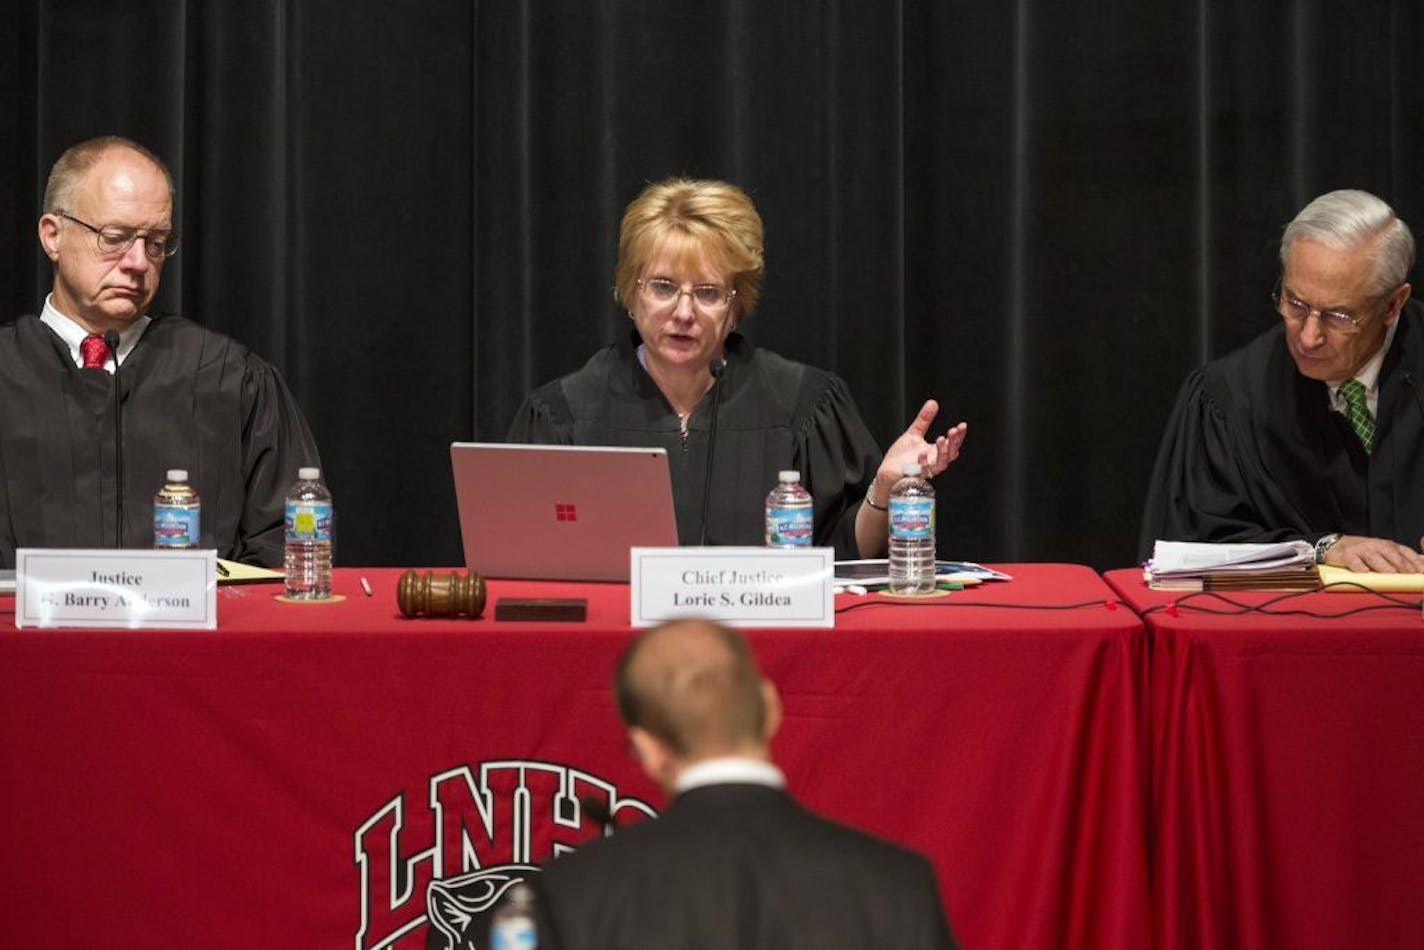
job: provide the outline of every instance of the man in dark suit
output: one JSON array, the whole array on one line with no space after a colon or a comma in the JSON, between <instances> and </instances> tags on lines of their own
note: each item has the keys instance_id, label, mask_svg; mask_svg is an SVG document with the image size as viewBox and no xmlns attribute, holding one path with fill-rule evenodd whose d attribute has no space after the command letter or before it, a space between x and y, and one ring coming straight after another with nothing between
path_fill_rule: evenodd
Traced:
<instances>
[{"instance_id":1,"label":"man in dark suit","mask_svg":"<svg viewBox=\"0 0 1424 950\"><path fill-rule=\"evenodd\" d=\"M787 796L781 772L770 761L769 742L781 719L781 706L775 687L762 677L743 638L733 630L705 621L678 621L644 632L625 652L616 675L617 700L639 763L672 800L662 817L633 826L558 858L534 879L540 917L540 946L579 950L670 948L720 950L942 949L954 947L931 866L923 857L809 813Z\"/></svg>"}]
</instances>

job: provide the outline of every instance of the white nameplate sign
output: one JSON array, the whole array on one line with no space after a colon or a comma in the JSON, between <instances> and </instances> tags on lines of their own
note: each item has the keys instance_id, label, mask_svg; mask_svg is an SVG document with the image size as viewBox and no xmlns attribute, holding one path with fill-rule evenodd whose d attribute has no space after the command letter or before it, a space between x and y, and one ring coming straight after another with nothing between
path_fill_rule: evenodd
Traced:
<instances>
[{"instance_id":1,"label":"white nameplate sign","mask_svg":"<svg viewBox=\"0 0 1424 950\"><path fill-rule=\"evenodd\" d=\"M216 629L216 552L212 550L21 549L17 550L16 627L195 628Z\"/></svg>"},{"instance_id":2,"label":"white nameplate sign","mask_svg":"<svg viewBox=\"0 0 1424 950\"><path fill-rule=\"evenodd\" d=\"M631 548L631 621L633 626L650 626L673 618L706 617L737 626L834 627L833 590L834 550L830 548L777 549L758 547L709 547L643 548Z\"/></svg>"}]
</instances>

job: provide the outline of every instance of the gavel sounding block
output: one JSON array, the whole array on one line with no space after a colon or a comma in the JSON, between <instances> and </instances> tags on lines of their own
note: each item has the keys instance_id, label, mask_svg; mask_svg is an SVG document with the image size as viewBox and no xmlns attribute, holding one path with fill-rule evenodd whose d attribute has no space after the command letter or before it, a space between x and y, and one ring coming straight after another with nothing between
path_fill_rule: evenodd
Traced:
<instances>
[{"instance_id":1,"label":"gavel sounding block","mask_svg":"<svg viewBox=\"0 0 1424 950\"><path fill-rule=\"evenodd\" d=\"M582 622L587 620L587 601L583 598L522 598L504 597L497 600L495 606L495 621Z\"/></svg>"}]
</instances>

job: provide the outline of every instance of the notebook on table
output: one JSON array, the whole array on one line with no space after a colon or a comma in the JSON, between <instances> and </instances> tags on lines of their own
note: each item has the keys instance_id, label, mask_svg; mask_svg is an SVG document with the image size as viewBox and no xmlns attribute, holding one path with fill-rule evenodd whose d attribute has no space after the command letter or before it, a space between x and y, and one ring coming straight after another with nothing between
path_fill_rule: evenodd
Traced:
<instances>
[{"instance_id":1,"label":"notebook on table","mask_svg":"<svg viewBox=\"0 0 1424 950\"><path fill-rule=\"evenodd\" d=\"M678 542L667 455L665 449L506 444L457 442L451 444L451 459L466 567L487 577L550 580L628 581L630 564L629 549L634 546L676 546Z\"/></svg>"}]
</instances>

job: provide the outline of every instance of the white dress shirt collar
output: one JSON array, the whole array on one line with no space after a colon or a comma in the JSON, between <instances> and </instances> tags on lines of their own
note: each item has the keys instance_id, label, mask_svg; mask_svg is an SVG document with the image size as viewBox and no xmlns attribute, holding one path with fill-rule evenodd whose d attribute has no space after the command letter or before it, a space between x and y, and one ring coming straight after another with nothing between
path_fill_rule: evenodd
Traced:
<instances>
[{"instance_id":1,"label":"white dress shirt collar","mask_svg":"<svg viewBox=\"0 0 1424 950\"><path fill-rule=\"evenodd\" d=\"M1379 390L1378 385L1380 373L1384 359L1391 345L1399 324L1399 316L1389 324L1383 343L1376 352L1353 378L1357 380L1364 386L1368 408L1372 417L1378 417ZM1337 391L1345 379L1327 382L1332 409L1342 414L1348 414L1348 407L1344 399Z\"/></svg>"},{"instance_id":2,"label":"white dress shirt collar","mask_svg":"<svg viewBox=\"0 0 1424 950\"><path fill-rule=\"evenodd\" d=\"M757 784L775 788L785 788L785 777L781 770L771 763L755 759L738 757L723 757L702 760L686 768L679 774L675 787L675 793L680 794L702 786L726 784Z\"/></svg>"},{"instance_id":3,"label":"white dress shirt collar","mask_svg":"<svg viewBox=\"0 0 1424 950\"><path fill-rule=\"evenodd\" d=\"M82 366L83 362L80 350L80 342L90 334L82 326L56 309L52 302L52 295L47 295L40 319L60 336L68 346L71 356L76 366ZM119 334L118 358L120 365L124 362L143 334L152 318L144 314ZM104 369L111 374L115 370L112 354L106 361Z\"/></svg>"}]
</instances>

